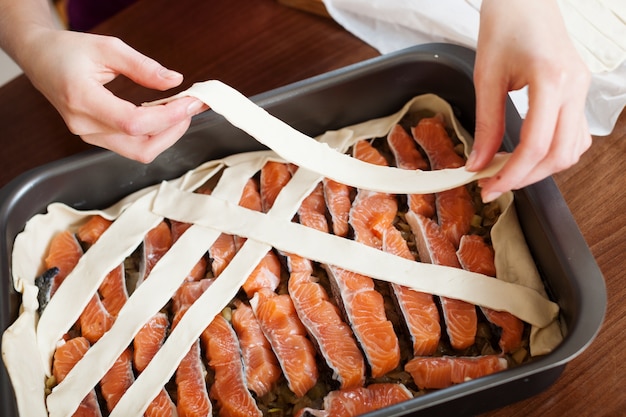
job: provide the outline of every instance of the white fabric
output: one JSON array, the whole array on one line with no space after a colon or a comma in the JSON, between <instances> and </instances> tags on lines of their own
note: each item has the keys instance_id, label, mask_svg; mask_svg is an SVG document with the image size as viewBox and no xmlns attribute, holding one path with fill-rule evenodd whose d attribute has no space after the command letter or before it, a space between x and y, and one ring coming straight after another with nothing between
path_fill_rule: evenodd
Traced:
<instances>
[{"instance_id":1,"label":"white fabric","mask_svg":"<svg viewBox=\"0 0 626 417\"><path fill-rule=\"evenodd\" d=\"M475 49L477 41L481 0L443 0L424 2L405 0L323 0L331 16L348 30L384 54L400 50L414 45L432 42L447 42L461 45ZM620 113L626 104L626 25L626 0L558 0L567 28L577 49L592 72L592 83L587 97L586 112L592 135L602 136L610 134ZM526 89L509 93L520 115L524 118L528 109Z\"/></svg>"}]
</instances>

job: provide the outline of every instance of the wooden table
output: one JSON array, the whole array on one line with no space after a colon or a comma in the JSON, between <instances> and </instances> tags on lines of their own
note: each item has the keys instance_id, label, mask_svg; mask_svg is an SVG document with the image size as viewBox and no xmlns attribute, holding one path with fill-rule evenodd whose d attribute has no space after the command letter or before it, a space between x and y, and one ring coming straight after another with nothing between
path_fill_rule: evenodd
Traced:
<instances>
[{"instance_id":1,"label":"wooden table","mask_svg":"<svg viewBox=\"0 0 626 417\"><path fill-rule=\"evenodd\" d=\"M142 0L97 28L96 32L118 36L137 49L185 75L187 79L181 88L187 88L194 81L217 77L248 95L252 95L376 56L377 52L345 31L332 21L279 5L274 0L214 1L186 0ZM609 296L606 322L598 337L586 351L568 365L561 378L547 390L535 397L486 414L491 417L502 416L618 416L626 405L626 397L621 383L626 371L626 242L622 235L626 230L626 194L623 188L626 183L626 172L620 168L626 151L626 113L621 116L613 135L595 139L592 147L575 167L556 176L557 182L606 278ZM33 167L86 150L90 147L70 133L55 110L22 76L0 88L0 136L2 140L0 187L19 174ZM161 97L162 93L145 90L124 79L118 79L109 85L112 91L137 103Z\"/></svg>"}]
</instances>

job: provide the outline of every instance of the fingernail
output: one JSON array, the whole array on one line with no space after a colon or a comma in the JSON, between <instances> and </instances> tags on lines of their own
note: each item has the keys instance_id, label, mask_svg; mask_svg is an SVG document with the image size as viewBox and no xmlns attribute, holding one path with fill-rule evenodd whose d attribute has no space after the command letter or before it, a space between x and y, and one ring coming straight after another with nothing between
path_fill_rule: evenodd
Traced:
<instances>
[{"instance_id":1,"label":"fingernail","mask_svg":"<svg viewBox=\"0 0 626 417\"><path fill-rule=\"evenodd\" d=\"M159 76L160 76L165 79L175 79L183 77L182 74L179 73L175 71L167 69L168 68L161 68L159 71Z\"/></svg>"},{"instance_id":2,"label":"fingernail","mask_svg":"<svg viewBox=\"0 0 626 417\"><path fill-rule=\"evenodd\" d=\"M190 115L194 115L199 112L199 111L201 108L203 103L202 102L198 100L194 100L187 108L187 114Z\"/></svg>"},{"instance_id":3,"label":"fingernail","mask_svg":"<svg viewBox=\"0 0 626 417\"><path fill-rule=\"evenodd\" d=\"M483 202L486 203L492 202L502 195L502 193L500 192L488 192L490 193L486 193L483 197Z\"/></svg>"},{"instance_id":4,"label":"fingernail","mask_svg":"<svg viewBox=\"0 0 626 417\"><path fill-rule=\"evenodd\" d=\"M469 155L465 164L467 169L471 171L475 163L476 155L476 154L475 150L472 150Z\"/></svg>"}]
</instances>

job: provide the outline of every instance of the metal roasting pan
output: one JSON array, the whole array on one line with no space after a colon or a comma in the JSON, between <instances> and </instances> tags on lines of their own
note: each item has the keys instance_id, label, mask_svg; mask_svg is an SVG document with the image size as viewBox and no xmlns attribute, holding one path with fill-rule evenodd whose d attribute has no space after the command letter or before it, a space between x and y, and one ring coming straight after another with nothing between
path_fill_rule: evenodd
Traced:
<instances>
[{"instance_id":1,"label":"metal roasting pan","mask_svg":"<svg viewBox=\"0 0 626 417\"><path fill-rule=\"evenodd\" d=\"M534 395L548 388L561 374L565 366L591 343L600 328L605 314L607 299L604 279L590 251L554 181L549 178L515 193L518 214L527 240L550 295L561 306L561 319L568 332L563 343L551 353L518 367L431 393L394 406L369 413L368 417L415 416L468 416L491 410ZM21 296L12 288L11 269L11 254L15 237L33 215L44 212L50 202L62 202L79 209L104 208L136 190L180 175L206 161L245 151L263 149L260 144L210 110L195 118L189 130L179 142L148 165L131 161L106 150L93 150L50 163L22 174L0 190L0 322L3 332L17 317ZM473 80L474 52L462 47L446 44L425 44L375 58L252 97L253 101L302 132L312 136L359 122L393 113L412 97L424 93L435 93L451 103L459 120L469 132L473 132L475 120L475 98ZM8 417L17 415L13 391L4 364L0 362L0 415ZM518 140L521 118L509 100L506 111L506 128L503 149L511 152Z\"/></svg>"}]
</instances>

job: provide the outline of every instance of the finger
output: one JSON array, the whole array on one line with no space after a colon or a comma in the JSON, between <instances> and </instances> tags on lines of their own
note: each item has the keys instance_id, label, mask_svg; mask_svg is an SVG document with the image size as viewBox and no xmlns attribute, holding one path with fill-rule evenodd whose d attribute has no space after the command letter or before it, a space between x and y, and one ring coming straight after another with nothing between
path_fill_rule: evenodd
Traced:
<instances>
[{"instance_id":1,"label":"finger","mask_svg":"<svg viewBox=\"0 0 626 417\"><path fill-rule=\"evenodd\" d=\"M572 166L578 162L581 156L591 145L591 138L586 120L583 116L582 120L579 116L580 113L571 109L572 105L567 104L559 115L559 121L555 133L555 138L549 151L546 157L537 164L537 165L524 180L517 184L515 188L521 188L541 180L553 174L564 170Z\"/></svg>"},{"instance_id":2,"label":"finger","mask_svg":"<svg viewBox=\"0 0 626 417\"><path fill-rule=\"evenodd\" d=\"M123 156L144 163L149 163L161 153L175 143L185 132L188 128L191 120L191 117L155 135L131 136L120 134L99 134L87 135L80 137L86 142L110 150Z\"/></svg>"},{"instance_id":3,"label":"finger","mask_svg":"<svg viewBox=\"0 0 626 417\"><path fill-rule=\"evenodd\" d=\"M117 97L104 87L98 85L87 94L83 101L80 116L69 122L68 125L73 133L83 136L98 134L103 135L120 134L128 136L135 136L154 135L206 109L206 105L193 97L185 97L160 106L148 107L138 106ZM92 94L96 87L103 94Z\"/></svg>"},{"instance_id":4,"label":"finger","mask_svg":"<svg viewBox=\"0 0 626 417\"><path fill-rule=\"evenodd\" d=\"M108 56L105 65L117 73L123 74L135 82L146 87L163 91L174 87L180 84L183 80L183 75L175 71L166 68L155 60L137 51L122 41L117 38L105 38L104 42L110 42L113 44L110 49L113 53Z\"/></svg>"},{"instance_id":5,"label":"finger","mask_svg":"<svg viewBox=\"0 0 626 417\"><path fill-rule=\"evenodd\" d=\"M494 177L487 181L482 191L483 199L489 201L506 191L518 188L529 175L548 153L554 136L560 108L559 94L555 93L553 88L547 88L531 85L529 89L529 110L520 132L520 143L513 152L510 159L501 171Z\"/></svg>"},{"instance_id":6,"label":"finger","mask_svg":"<svg viewBox=\"0 0 626 417\"><path fill-rule=\"evenodd\" d=\"M490 65L484 65L477 65L474 79L476 94L476 121L474 141L470 155L466 164L466 168L471 171L477 171L485 167L491 160L500 147L504 130L504 116L507 93L507 84L495 74L490 74L487 69Z\"/></svg>"}]
</instances>

